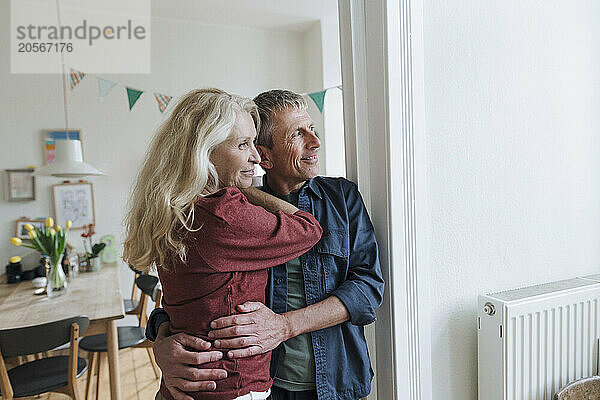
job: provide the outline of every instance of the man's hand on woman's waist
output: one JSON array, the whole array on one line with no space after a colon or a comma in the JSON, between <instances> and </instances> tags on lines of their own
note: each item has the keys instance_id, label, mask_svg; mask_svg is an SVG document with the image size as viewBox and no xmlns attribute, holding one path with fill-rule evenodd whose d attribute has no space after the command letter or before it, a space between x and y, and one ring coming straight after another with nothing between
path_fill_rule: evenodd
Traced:
<instances>
[{"instance_id":1,"label":"man's hand on woman's waist","mask_svg":"<svg viewBox=\"0 0 600 400\"><path fill-rule=\"evenodd\" d=\"M227 374L225 370L217 369L203 369L201 364L219 360L224 356L221 351L211 350L211 344L197 337L184 333L180 333L169 336L169 326L168 317L165 312L166 321L160 325L154 342L153 349L156 361L163 373L163 377L166 386L176 400L193 400L183 392L190 391L212 391L216 389L217 380L225 378ZM287 340L290 331L286 317L274 313L262 303L248 302L238 306L238 311L245 313L234 316L238 318L223 317L212 322L218 328L210 332L210 336L217 338L216 343L224 348L237 349L229 351L227 357L234 358L240 358L267 352L278 346L282 341Z\"/></svg>"},{"instance_id":2,"label":"man's hand on woman's waist","mask_svg":"<svg viewBox=\"0 0 600 400\"><path fill-rule=\"evenodd\" d=\"M227 371L220 369L209 369L197 368L203 364L220 360L223 355L221 351L210 350L212 344L194 336L182 333L168 336L169 322L161 323L153 348L154 355L157 363L163 373L162 377L168 390L175 400L193 400L193 398L185 394L184 391L212 391L216 389L216 380L223 379L227 376Z\"/></svg>"}]
</instances>

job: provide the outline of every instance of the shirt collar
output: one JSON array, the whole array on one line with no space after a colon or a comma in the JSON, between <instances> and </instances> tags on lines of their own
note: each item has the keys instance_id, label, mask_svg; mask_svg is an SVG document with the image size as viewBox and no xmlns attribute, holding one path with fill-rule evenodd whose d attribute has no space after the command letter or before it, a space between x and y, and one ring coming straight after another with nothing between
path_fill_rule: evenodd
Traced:
<instances>
[{"instance_id":1,"label":"shirt collar","mask_svg":"<svg viewBox=\"0 0 600 400\"><path fill-rule=\"evenodd\" d=\"M309 190L313 192L313 194L319 198L320 199L322 199L321 189L317 183L315 178L311 178L303 187L304 188L305 187Z\"/></svg>"},{"instance_id":2,"label":"shirt collar","mask_svg":"<svg viewBox=\"0 0 600 400\"><path fill-rule=\"evenodd\" d=\"M309 190L316 196L320 199L322 198L321 190L319 186L316 182L315 178L312 178L304 184L300 190L300 194L305 190ZM272 190L268 183L267 175L263 175L263 185L262 190L272 195L275 195Z\"/></svg>"}]
</instances>

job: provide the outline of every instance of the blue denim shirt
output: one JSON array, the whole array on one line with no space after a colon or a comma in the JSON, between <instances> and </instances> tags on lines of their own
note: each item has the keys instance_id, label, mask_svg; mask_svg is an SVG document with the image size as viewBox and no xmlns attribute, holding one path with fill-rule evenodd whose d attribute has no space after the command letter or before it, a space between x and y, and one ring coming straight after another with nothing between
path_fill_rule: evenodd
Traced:
<instances>
[{"instance_id":1,"label":"blue denim shirt","mask_svg":"<svg viewBox=\"0 0 600 400\"><path fill-rule=\"evenodd\" d=\"M316 367L316 386L319 400L340 399L356 400L370 393L373 374L368 353L363 326L376 321L375 310L381 305L384 285L378 258L378 250L373 227L359 192L355 184L343 178L316 177L307 182L299 191L298 208L313 214L323 228L322 238L317 244L300 258L304 279L307 306L323 300L332 295L338 297L346 307L350 315L350 321L311 333ZM287 273L285 264L270 269L267 297L268 306L276 313L286 313L287 295ZM273 351L271 374L275 375L279 353L279 347ZM263 190L272 194L267 182Z\"/></svg>"},{"instance_id":2,"label":"blue denim shirt","mask_svg":"<svg viewBox=\"0 0 600 400\"><path fill-rule=\"evenodd\" d=\"M304 278L306 301L307 306L316 303L333 295L341 300L349 312L350 321L311 333L316 367L316 386L319 400L355 400L370 394L373 372L370 364L363 326L376 321L375 311L382 303L384 284L379 263L378 250L373 227L357 187L354 183L342 178L317 177L308 181L299 191L298 208L313 214L323 227L323 237L313 248L300 257ZM286 313L287 297L287 277L286 264L270 268L267 290L267 305L276 313ZM157 328L169 318L161 309L153 310L146 334L150 340L155 340ZM271 374L275 375L279 353L279 347L272 352ZM272 194L267 182L262 190Z\"/></svg>"}]
</instances>

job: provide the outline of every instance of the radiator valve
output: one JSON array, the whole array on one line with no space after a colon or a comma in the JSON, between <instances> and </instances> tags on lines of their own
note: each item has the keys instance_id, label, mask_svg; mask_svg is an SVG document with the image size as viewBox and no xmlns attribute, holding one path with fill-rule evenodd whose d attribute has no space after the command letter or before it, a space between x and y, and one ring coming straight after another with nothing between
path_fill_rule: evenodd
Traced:
<instances>
[{"instance_id":1,"label":"radiator valve","mask_svg":"<svg viewBox=\"0 0 600 400\"><path fill-rule=\"evenodd\" d=\"M490 316L493 316L495 313L496 312L495 307L492 303L488 302L486 303L485 304L483 309L484 313L485 313Z\"/></svg>"}]
</instances>

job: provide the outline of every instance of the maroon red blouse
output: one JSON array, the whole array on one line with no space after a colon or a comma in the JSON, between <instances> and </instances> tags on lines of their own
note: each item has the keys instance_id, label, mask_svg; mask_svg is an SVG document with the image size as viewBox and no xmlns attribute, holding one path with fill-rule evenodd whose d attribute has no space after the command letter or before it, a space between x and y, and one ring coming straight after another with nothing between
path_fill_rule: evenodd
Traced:
<instances>
[{"instance_id":1,"label":"maroon red blouse","mask_svg":"<svg viewBox=\"0 0 600 400\"><path fill-rule=\"evenodd\" d=\"M229 187L197 201L194 211L195 228L202 226L198 231L188 233L184 241L187 247L187 264L176 261L167 266L169 271L159 268L159 274L163 289L163 306L170 317L170 328L173 333L184 332L195 335L207 341L210 322L217 318L238 313L234 307L247 301L265 302L265 291L268 275L266 268L284 263L301 255L315 245L321 237L322 230L318 222L311 214L301 211L291 215L280 212L271 213L262 208L251 204L238 188ZM217 381L217 390L213 392L200 392L188 393L195 399L232 399L253 391L267 391L271 386L272 382L269 372L270 356L270 352L246 358L231 360L225 358L215 363L203 364L203 368L223 368L229 373L226 379ZM161 392L166 399L173 399L162 381Z\"/></svg>"}]
</instances>

